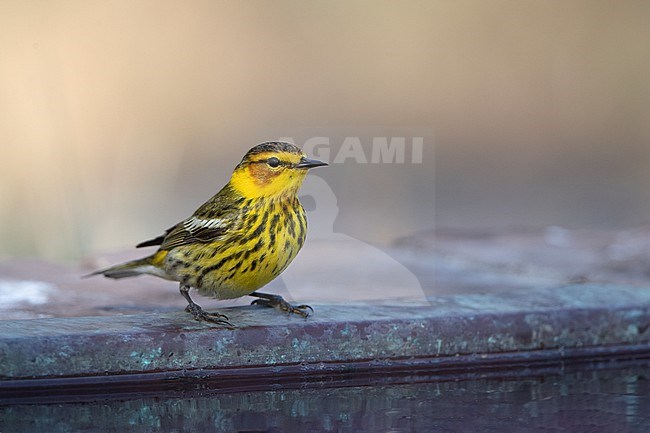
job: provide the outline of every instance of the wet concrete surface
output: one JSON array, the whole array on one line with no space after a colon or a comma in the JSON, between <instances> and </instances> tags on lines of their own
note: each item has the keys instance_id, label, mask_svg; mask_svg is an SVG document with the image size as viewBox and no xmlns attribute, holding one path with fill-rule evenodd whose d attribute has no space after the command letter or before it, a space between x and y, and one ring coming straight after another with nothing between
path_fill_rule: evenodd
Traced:
<instances>
[{"instance_id":1,"label":"wet concrete surface","mask_svg":"<svg viewBox=\"0 0 650 433\"><path fill-rule=\"evenodd\" d=\"M227 303L195 297L204 308L226 313L238 328L229 330L193 321L183 310L185 304L175 284L150 277L119 281L79 278L91 270L142 254L138 251L89 258L74 266L19 259L0 262L0 371L0 431L82 431L98 421L104 431L123 431L126 424L139 424L160 431L204 430L215 427L230 431L648 431L648 364L650 345L650 230L643 228L622 232L570 231L555 227L538 231L421 233L382 250L353 242L315 242L268 291L314 306L315 314L305 320L247 304L250 298Z\"/></svg>"},{"instance_id":2,"label":"wet concrete surface","mask_svg":"<svg viewBox=\"0 0 650 433\"><path fill-rule=\"evenodd\" d=\"M547 350L548 357L561 357L563 352L621 346L642 346L650 342L650 292L624 286L607 286L583 284L533 289L489 295L450 295L430 298L427 306L398 305L317 305L313 315L306 319L258 306L234 307L222 310L238 328L228 329L203 322L195 322L186 312L132 315L0 321L0 389L20 384L20 379L39 379L134 374L150 372L262 366L303 365L325 363L344 364L359 361L389 362L405 358L433 357L442 359L474 354L518 353L524 363L529 353Z\"/></svg>"}]
</instances>

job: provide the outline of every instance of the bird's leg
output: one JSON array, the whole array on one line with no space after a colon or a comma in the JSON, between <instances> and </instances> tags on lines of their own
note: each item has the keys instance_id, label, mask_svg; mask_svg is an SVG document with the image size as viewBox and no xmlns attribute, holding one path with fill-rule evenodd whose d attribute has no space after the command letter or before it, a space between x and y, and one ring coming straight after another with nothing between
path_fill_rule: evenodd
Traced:
<instances>
[{"instance_id":1,"label":"bird's leg","mask_svg":"<svg viewBox=\"0 0 650 433\"><path fill-rule=\"evenodd\" d=\"M205 311L197 304L192 300L189 294L190 286L182 283L180 285L180 294L187 300L188 304L184 310L192 314L197 321L205 321L233 328L235 327L228 321L228 317L222 314L216 313L209 313Z\"/></svg>"},{"instance_id":2,"label":"bird's leg","mask_svg":"<svg viewBox=\"0 0 650 433\"><path fill-rule=\"evenodd\" d=\"M253 292L248 296L253 296L258 298L251 303L254 304L271 307L290 313L294 313L306 318L310 315L310 311L313 312L313 308L308 305L298 305L296 306L292 305L286 301L280 296L276 295L258 292Z\"/></svg>"}]
</instances>

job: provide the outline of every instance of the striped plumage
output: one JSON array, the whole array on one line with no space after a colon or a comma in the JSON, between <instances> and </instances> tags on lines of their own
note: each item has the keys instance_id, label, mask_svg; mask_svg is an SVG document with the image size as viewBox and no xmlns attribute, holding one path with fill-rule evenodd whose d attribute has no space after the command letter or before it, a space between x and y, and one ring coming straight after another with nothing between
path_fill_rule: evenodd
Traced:
<instances>
[{"instance_id":1,"label":"striped plumage","mask_svg":"<svg viewBox=\"0 0 650 433\"><path fill-rule=\"evenodd\" d=\"M206 313L189 297L189 287L195 288L201 295L227 299L250 295L258 297L254 302L307 316L309 307L305 305L291 306L278 296L255 292L280 274L293 260L305 241L307 223L304 210L297 197L297 193L309 168L327 164L308 159L300 149L293 144L281 142L267 142L253 147L236 167L230 180L218 193L196 210L192 216L179 223L157 238L141 243L138 247L159 245L158 251L150 256L96 272L112 279L148 274L180 282L181 293L188 301L188 310L196 319L231 325L223 315Z\"/></svg>"},{"instance_id":2,"label":"striped plumage","mask_svg":"<svg viewBox=\"0 0 650 433\"><path fill-rule=\"evenodd\" d=\"M174 246L163 243L161 249L166 253L160 253L156 260L174 280L183 281L188 285L197 289L201 295L213 295L220 299L229 299L243 296L265 285L281 273L294 258L304 243L306 232L306 220L304 210L296 196L265 199L245 199L239 196L234 201L239 205L233 218L229 223L230 228L215 241L204 243L193 242ZM223 230L222 226L210 230L216 232Z\"/></svg>"}]
</instances>

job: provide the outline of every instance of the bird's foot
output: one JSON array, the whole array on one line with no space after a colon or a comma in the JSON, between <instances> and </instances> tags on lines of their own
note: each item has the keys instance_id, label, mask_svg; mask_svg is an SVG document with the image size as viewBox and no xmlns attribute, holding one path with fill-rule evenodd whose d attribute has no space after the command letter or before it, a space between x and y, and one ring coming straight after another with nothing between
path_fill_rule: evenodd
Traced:
<instances>
[{"instance_id":1,"label":"bird's foot","mask_svg":"<svg viewBox=\"0 0 650 433\"><path fill-rule=\"evenodd\" d=\"M198 304L194 303L189 303L185 309L185 311L193 315L194 319L198 321L204 321L221 325L225 326L229 328L234 329L235 328L233 324L229 322L228 317L225 315L217 313L211 313L207 312L201 308Z\"/></svg>"},{"instance_id":2,"label":"bird's foot","mask_svg":"<svg viewBox=\"0 0 650 433\"><path fill-rule=\"evenodd\" d=\"M275 308L288 313L297 314L305 318L309 316L314 311L312 307L304 304L300 305L293 305L289 303L280 296L276 295L257 292L254 292L249 295L259 298L250 303L252 304Z\"/></svg>"}]
</instances>

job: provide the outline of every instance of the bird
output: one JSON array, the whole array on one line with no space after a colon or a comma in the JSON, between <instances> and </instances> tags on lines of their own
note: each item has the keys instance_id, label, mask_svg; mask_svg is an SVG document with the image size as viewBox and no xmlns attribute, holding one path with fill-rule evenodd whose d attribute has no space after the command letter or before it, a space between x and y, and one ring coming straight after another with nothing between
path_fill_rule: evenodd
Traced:
<instances>
[{"instance_id":1,"label":"bird","mask_svg":"<svg viewBox=\"0 0 650 433\"><path fill-rule=\"evenodd\" d=\"M98 275L118 279L146 274L178 282L180 293L188 303L185 309L196 320L234 327L226 315L215 312L207 312L192 299L189 289L193 289L203 296L210 296L220 300L251 296L256 298L252 303L307 317L314 310L308 305L292 305L278 295L257 291L280 275L294 259L303 245L306 237L307 223L305 212L297 194L309 169L329 164L310 158L295 144L278 141L267 141L252 147L235 168L227 184L190 216L167 230L160 236L137 244L136 248L158 246L158 250L149 256L93 272L87 276Z\"/></svg>"}]
</instances>

